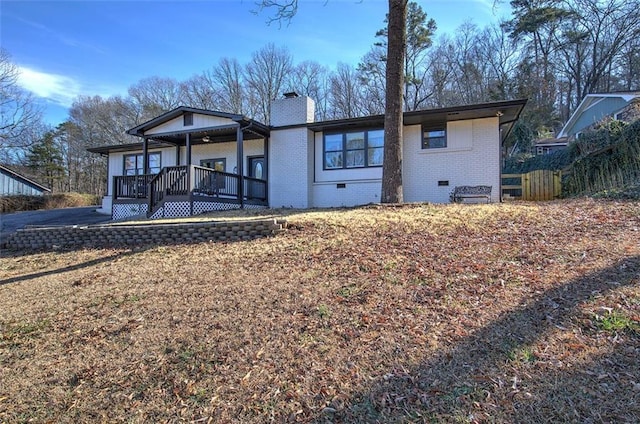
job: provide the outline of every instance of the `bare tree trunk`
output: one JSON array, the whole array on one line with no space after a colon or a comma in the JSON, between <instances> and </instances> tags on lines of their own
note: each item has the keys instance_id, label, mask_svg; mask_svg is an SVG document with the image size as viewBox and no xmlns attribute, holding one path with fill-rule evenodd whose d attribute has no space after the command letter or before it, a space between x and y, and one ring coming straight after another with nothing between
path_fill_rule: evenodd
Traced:
<instances>
[{"instance_id":1,"label":"bare tree trunk","mask_svg":"<svg viewBox=\"0 0 640 424\"><path fill-rule=\"evenodd\" d=\"M402 167L403 107L404 66L406 47L406 32L407 0L389 0L387 57L386 68L386 95L384 128L385 134L381 203L403 203Z\"/></svg>"}]
</instances>

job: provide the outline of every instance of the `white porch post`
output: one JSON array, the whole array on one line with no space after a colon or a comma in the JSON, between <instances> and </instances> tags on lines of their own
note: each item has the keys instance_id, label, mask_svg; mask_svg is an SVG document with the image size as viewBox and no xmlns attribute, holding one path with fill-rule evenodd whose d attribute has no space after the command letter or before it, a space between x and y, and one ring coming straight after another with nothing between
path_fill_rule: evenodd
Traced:
<instances>
[{"instance_id":1,"label":"white porch post","mask_svg":"<svg viewBox=\"0 0 640 424\"><path fill-rule=\"evenodd\" d=\"M238 200L240 204L241 209L245 208L244 207L244 186L243 155L243 132L240 124L238 124L237 129L237 163L238 185Z\"/></svg>"},{"instance_id":2,"label":"white porch post","mask_svg":"<svg viewBox=\"0 0 640 424\"><path fill-rule=\"evenodd\" d=\"M191 134L187 132L186 137L186 165L189 166L192 164L192 156L191 158L192 153L191 138Z\"/></svg>"}]
</instances>

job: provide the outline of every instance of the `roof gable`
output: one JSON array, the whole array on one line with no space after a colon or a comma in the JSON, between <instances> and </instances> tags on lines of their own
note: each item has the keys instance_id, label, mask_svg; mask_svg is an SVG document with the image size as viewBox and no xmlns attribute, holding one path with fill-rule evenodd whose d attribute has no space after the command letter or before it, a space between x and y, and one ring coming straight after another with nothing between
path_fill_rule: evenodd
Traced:
<instances>
[{"instance_id":1,"label":"roof gable","mask_svg":"<svg viewBox=\"0 0 640 424\"><path fill-rule=\"evenodd\" d=\"M597 93L587 94L570 117L558 135L559 138L571 136L602 119L606 116L612 116L627 105L633 100L640 97L640 92L621 92L617 93Z\"/></svg>"},{"instance_id":2,"label":"roof gable","mask_svg":"<svg viewBox=\"0 0 640 424\"><path fill-rule=\"evenodd\" d=\"M180 126L180 130L189 130L204 127L207 120L214 123L214 126L238 123L249 120L242 115L180 106L153 119L137 126L127 131L129 135L144 136L150 134L157 134L163 132L175 131L174 126ZM192 113L194 117L194 125L186 126L183 125L183 115L186 113ZM199 122L198 126L195 125Z\"/></svg>"},{"instance_id":3,"label":"roof gable","mask_svg":"<svg viewBox=\"0 0 640 424\"><path fill-rule=\"evenodd\" d=\"M145 136L177 132L175 131L194 130L204 128L222 126L231 126L236 122L229 118L205 114L199 113L192 113L192 124L186 126L184 120L184 115L181 115L168 121L161 123L154 127L148 129L143 132Z\"/></svg>"},{"instance_id":4,"label":"roof gable","mask_svg":"<svg viewBox=\"0 0 640 424\"><path fill-rule=\"evenodd\" d=\"M18 181L21 183L31 187L39 191L46 192L51 192L51 189L32 180L25 176L2 165L0 165L0 173L9 176L9 177Z\"/></svg>"}]
</instances>

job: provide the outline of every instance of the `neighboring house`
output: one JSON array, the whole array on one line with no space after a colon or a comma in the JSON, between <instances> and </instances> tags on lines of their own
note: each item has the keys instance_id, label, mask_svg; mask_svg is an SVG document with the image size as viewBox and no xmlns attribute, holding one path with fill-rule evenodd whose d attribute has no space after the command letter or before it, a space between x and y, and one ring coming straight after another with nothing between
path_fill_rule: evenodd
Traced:
<instances>
[{"instance_id":1,"label":"neighboring house","mask_svg":"<svg viewBox=\"0 0 640 424\"><path fill-rule=\"evenodd\" d=\"M40 196L46 194L51 193L51 189L48 188L17 172L2 165L0 165L0 195L5 196L19 195Z\"/></svg>"},{"instance_id":2,"label":"neighboring house","mask_svg":"<svg viewBox=\"0 0 640 424\"><path fill-rule=\"evenodd\" d=\"M560 138L567 138L570 140L578 138L581 132L591 129L605 118L622 119L628 120L628 116L629 112L637 109L637 105L640 98L640 92L619 92L613 93L588 94L579 105L560 132L557 137ZM636 112L635 117L639 117Z\"/></svg>"},{"instance_id":3,"label":"neighboring house","mask_svg":"<svg viewBox=\"0 0 640 424\"><path fill-rule=\"evenodd\" d=\"M538 156L543 155L551 154L566 148L568 143L566 138L544 138L536 141L534 147L534 155Z\"/></svg>"},{"instance_id":4,"label":"neighboring house","mask_svg":"<svg viewBox=\"0 0 640 424\"><path fill-rule=\"evenodd\" d=\"M179 107L127 132L142 139L142 143L97 147L88 150L108 156L108 190L103 202L103 209L111 210L114 219L143 214L152 217L193 215L212 210L239 208L288 207L299 208L351 206L380 202L384 137L384 115L318 122L314 122L315 105L312 99L289 92L284 98L272 101L270 127L241 115L183 107ZM492 185L491 201L500 201L501 187L500 171L502 142L521 113L527 100L514 100L404 113L403 142L403 193L405 202L448 202L451 191L458 185Z\"/></svg>"}]
</instances>

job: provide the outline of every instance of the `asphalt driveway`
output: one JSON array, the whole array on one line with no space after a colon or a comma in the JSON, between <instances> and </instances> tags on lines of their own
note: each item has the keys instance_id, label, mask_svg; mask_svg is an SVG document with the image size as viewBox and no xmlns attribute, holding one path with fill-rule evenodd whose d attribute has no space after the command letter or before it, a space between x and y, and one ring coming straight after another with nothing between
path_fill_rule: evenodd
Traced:
<instances>
[{"instance_id":1,"label":"asphalt driveway","mask_svg":"<svg viewBox=\"0 0 640 424\"><path fill-rule=\"evenodd\" d=\"M111 221L111 216L107 215L99 214L96 210L99 206L91 206L89 207L83 207L56 209L50 210L28 211L5 214L0 214L0 245L2 240L10 234L27 225L38 226L80 225L96 224Z\"/></svg>"}]
</instances>

